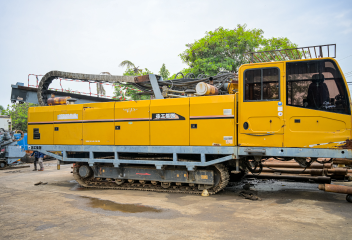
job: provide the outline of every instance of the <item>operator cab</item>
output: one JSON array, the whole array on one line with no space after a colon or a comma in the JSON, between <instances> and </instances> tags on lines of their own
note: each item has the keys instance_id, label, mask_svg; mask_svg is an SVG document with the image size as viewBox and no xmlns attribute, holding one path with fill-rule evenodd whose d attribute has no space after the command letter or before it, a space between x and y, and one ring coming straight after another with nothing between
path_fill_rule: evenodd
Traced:
<instances>
[{"instance_id":1,"label":"operator cab","mask_svg":"<svg viewBox=\"0 0 352 240\"><path fill-rule=\"evenodd\" d=\"M352 138L351 127L351 118L350 99L347 84L335 59L330 58L300 59L272 62L264 62L242 65L239 71L239 78L240 82L238 140L239 146L262 147L291 147L314 148L334 148L342 146L347 140Z\"/></svg>"}]
</instances>

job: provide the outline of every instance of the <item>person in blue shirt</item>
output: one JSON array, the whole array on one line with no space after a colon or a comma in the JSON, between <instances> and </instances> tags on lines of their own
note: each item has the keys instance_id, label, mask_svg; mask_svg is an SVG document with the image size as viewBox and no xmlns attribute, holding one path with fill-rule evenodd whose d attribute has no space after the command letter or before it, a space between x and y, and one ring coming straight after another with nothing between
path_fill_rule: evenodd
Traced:
<instances>
[{"instance_id":1,"label":"person in blue shirt","mask_svg":"<svg viewBox=\"0 0 352 240\"><path fill-rule=\"evenodd\" d=\"M44 171L43 163L43 159L45 155L43 153L36 151L35 151L30 155L33 156L33 154L35 158L34 163L34 170L32 171L37 171L37 161L39 163L40 169L38 171Z\"/></svg>"}]
</instances>

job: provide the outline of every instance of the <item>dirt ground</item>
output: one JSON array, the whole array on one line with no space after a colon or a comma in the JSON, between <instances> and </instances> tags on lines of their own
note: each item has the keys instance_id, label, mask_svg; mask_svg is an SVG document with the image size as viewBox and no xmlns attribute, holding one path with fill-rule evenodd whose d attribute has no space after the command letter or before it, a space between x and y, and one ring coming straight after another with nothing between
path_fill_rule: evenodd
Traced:
<instances>
[{"instance_id":1,"label":"dirt ground","mask_svg":"<svg viewBox=\"0 0 352 240\"><path fill-rule=\"evenodd\" d=\"M0 172L0 239L188 239L352 239L352 204L345 200L346 195L322 192L317 189L318 184L285 182L268 180L253 182L251 189L256 191L262 201L253 201L245 199L239 196L242 186L230 187L215 196L203 197L195 195L160 193L143 191L83 189L73 179L71 172L71 165L61 166L61 170L56 170L56 161L45 162L45 172L32 171L33 167L14 170L4 170ZM37 186L33 184L40 181L49 183ZM351 182L342 184L352 186Z\"/></svg>"}]
</instances>

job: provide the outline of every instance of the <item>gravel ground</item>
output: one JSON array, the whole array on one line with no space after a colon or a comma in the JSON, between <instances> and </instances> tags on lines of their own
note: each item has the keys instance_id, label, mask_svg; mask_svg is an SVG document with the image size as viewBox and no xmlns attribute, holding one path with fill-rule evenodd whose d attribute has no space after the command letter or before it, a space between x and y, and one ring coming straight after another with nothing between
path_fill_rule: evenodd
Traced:
<instances>
[{"instance_id":1,"label":"gravel ground","mask_svg":"<svg viewBox=\"0 0 352 240\"><path fill-rule=\"evenodd\" d=\"M71 173L71 165L61 166L61 170L56 170L56 161L49 161L44 164L45 168L44 172L31 171L33 167L13 170L4 170L0 172L0 239L141 239L302 239L352 239L352 204L345 200L346 195L322 192L317 189L318 184L285 182L268 180L260 181L251 181L251 190L263 200L253 201L242 198L239 193L242 189L242 185L230 187L214 196L204 197L194 195L133 191L87 189L80 187L73 178ZM36 186L33 184L40 181L48 184ZM351 182L342 184L352 186Z\"/></svg>"}]
</instances>

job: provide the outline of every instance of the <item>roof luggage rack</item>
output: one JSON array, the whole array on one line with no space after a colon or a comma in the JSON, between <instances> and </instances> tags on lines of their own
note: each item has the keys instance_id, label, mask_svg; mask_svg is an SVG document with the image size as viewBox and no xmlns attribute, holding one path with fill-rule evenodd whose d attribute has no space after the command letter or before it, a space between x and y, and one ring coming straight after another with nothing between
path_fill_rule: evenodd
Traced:
<instances>
[{"instance_id":1,"label":"roof luggage rack","mask_svg":"<svg viewBox=\"0 0 352 240\"><path fill-rule=\"evenodd\" d=\"M326 45L320 45L304 47L289 49L285 49L268 51L254 52L250 52L244 53L245 58L251 63L259 63L266 62L281 61L294 60L305 59L322 58L323 56L328 57L336 58L336 44L328 44Z\"/></svg>"}]
</instances>

